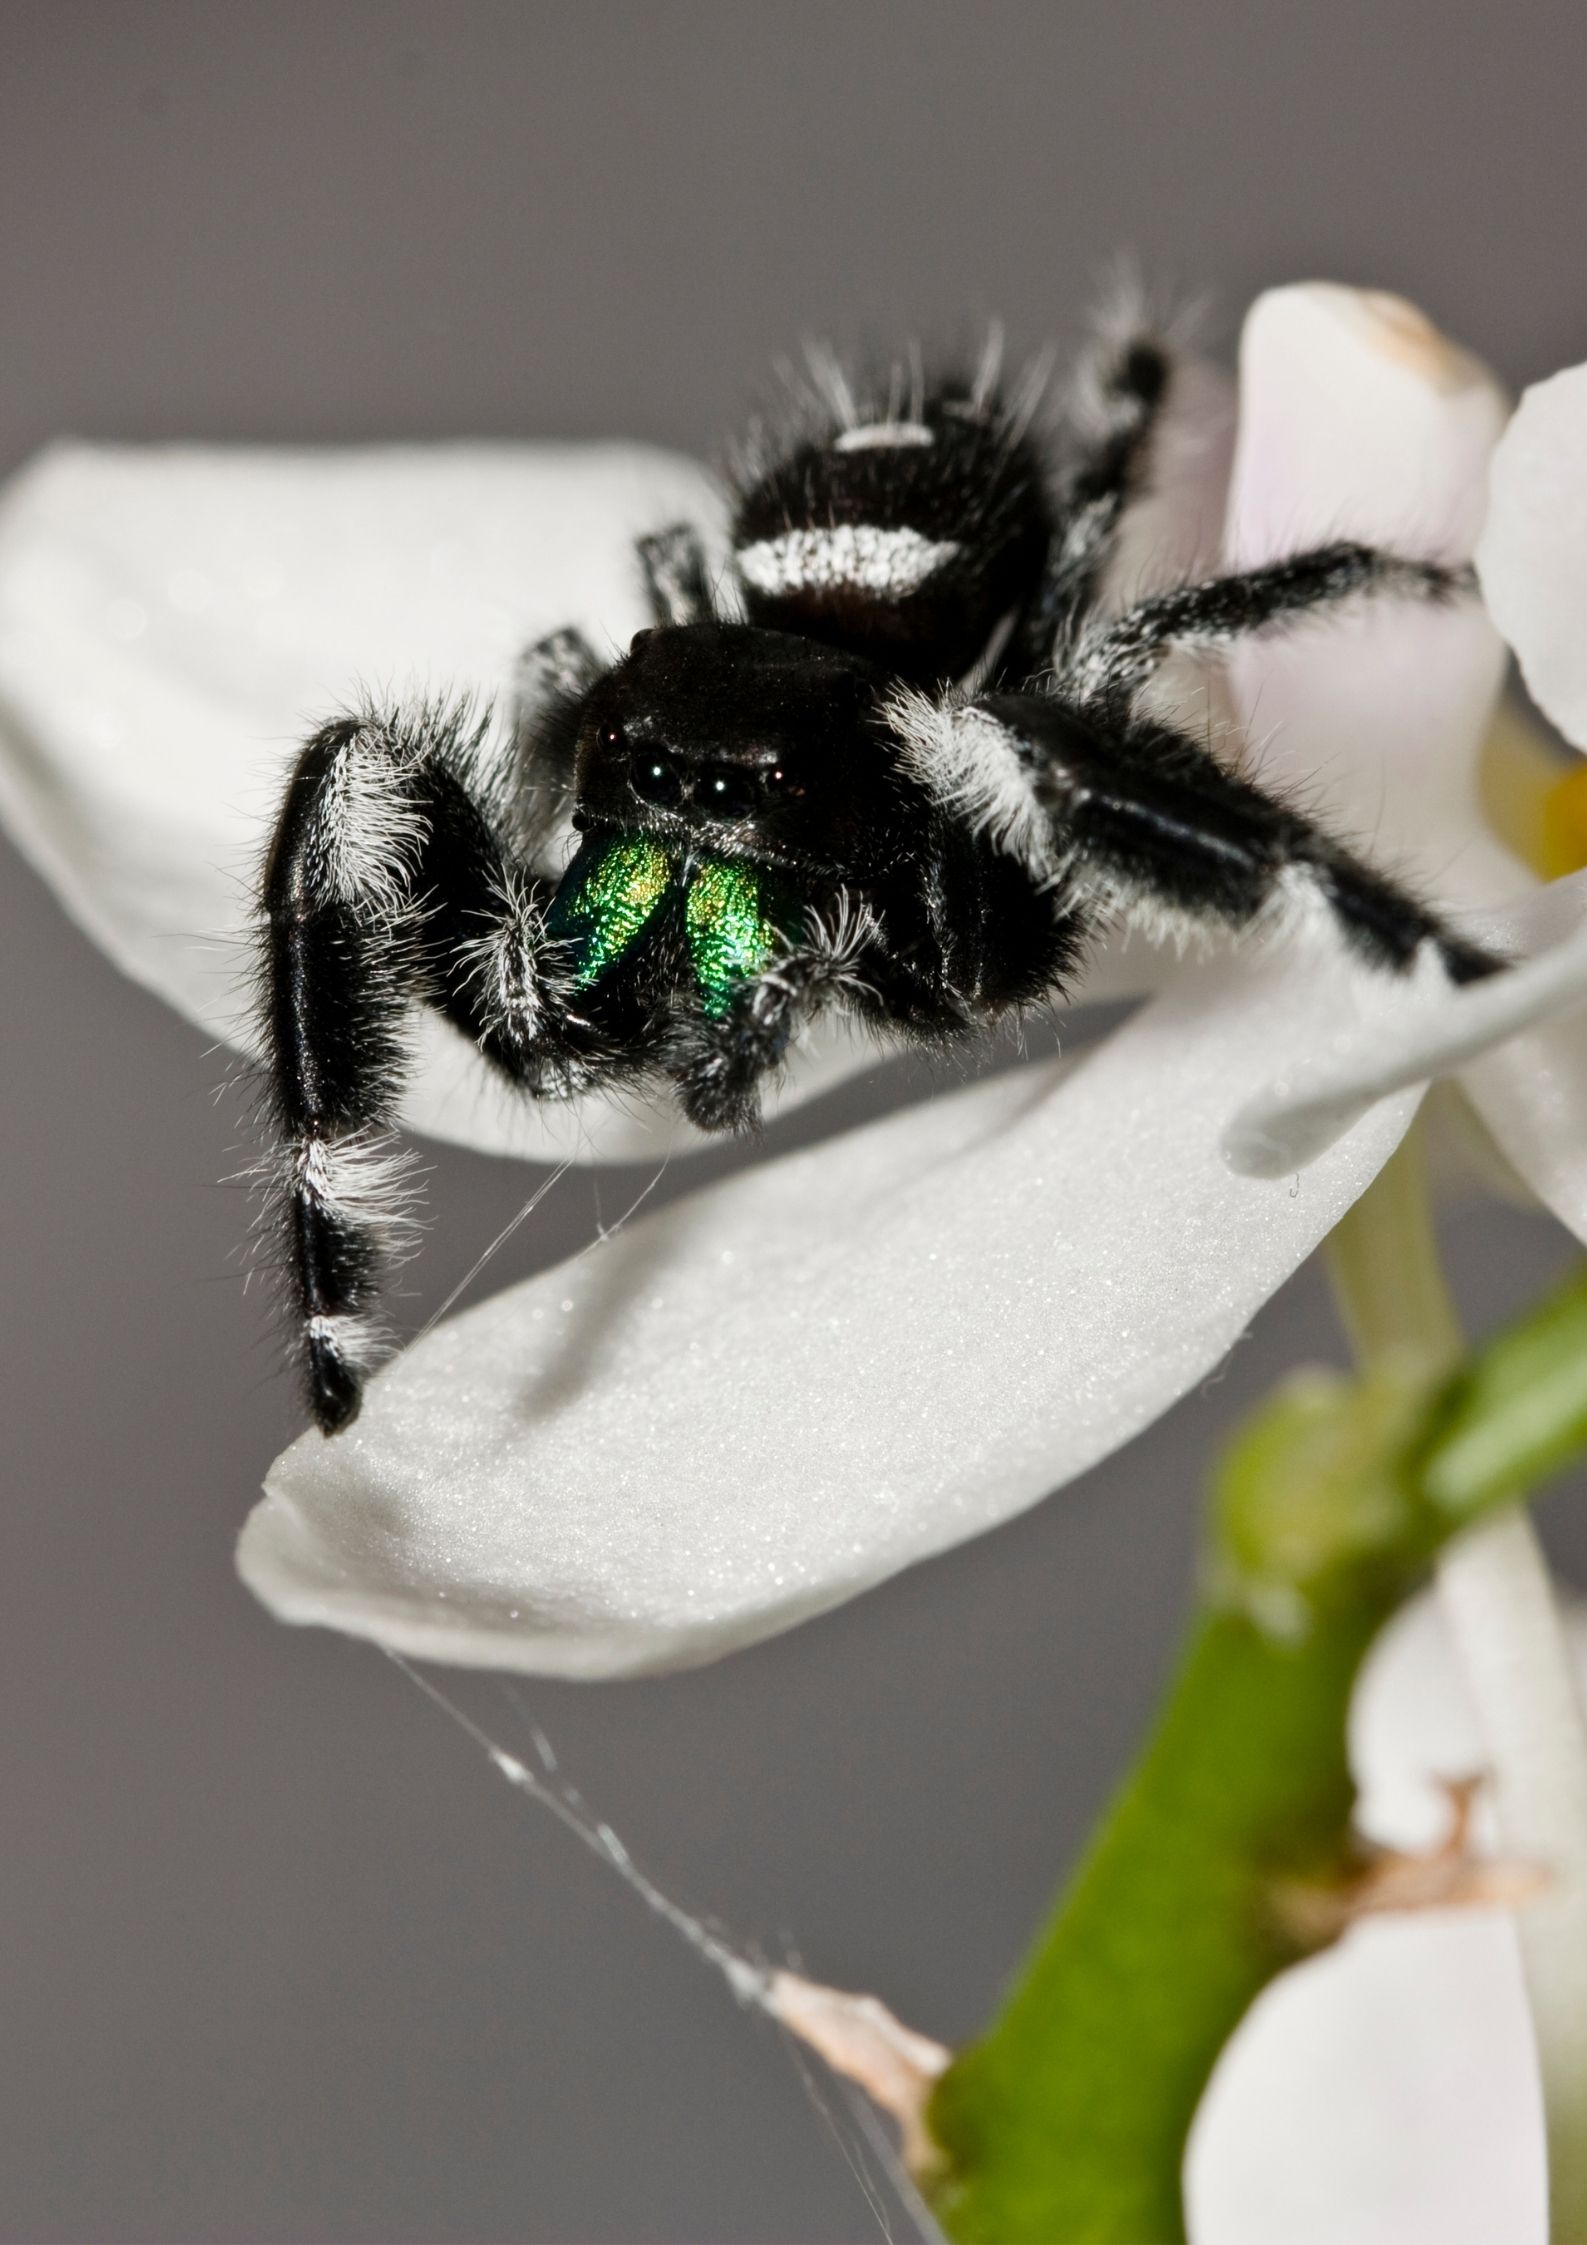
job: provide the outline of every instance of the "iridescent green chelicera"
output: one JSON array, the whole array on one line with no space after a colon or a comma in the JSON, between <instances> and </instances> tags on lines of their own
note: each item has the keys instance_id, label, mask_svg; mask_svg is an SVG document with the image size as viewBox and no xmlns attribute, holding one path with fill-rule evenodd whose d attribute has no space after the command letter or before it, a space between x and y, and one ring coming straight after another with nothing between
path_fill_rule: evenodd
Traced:
<instances>
[{"instance_id":1,"label":"iridescent green chelicera","mask_svg":"<svg viewBox=\"0 0 1587 2245\"><path fill-rule=\"evenodd\" d=\"M588 989L628 956L679 882L683 883L685 932L704 1014L713 1021L727 1015L736 988L760 971L779 943L779 899L772 878L755 867L718 859L697 860L686 869L647 835L617 836L565 880L548 913L548 934L568 946L575 986Z\"/></svg>"},{"instance_id":2,"label":"iridescent green chelicera","mask_svg":"<svg viewBox=\"0 0 1587 2245\"><path fill-rule=\"evenodd\" d=\"M592 985L631 950L660 906L676 874L675 862L653 840L640 834L615 838L576 884L563 883L548 916L548 933L571 946L574 985L583 989Z\"/></svg>"},{"instance_id":3,"label":"iridescent green chelicera","mask_svg":"<svg viewBox=\"0 0 1587 2245\"><path fill-rule=\"evenodd\" d=\"M760 971L777 946L779 933L766 875L751 866L716 859L698 863L688 885L685 906L687 936L705 1015L716 1020L726 1015L737 987Z\"/></svg>"}]
</instances>

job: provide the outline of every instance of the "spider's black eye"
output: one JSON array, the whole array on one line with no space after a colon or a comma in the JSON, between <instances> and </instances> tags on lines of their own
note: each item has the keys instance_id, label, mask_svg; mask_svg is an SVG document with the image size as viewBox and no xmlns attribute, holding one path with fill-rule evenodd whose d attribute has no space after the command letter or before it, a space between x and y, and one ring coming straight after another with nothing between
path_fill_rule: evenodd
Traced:
<instances>
[{"instance_id":1,"label":"spider's black eye","mask_svg":"<svg viewBox=\"0 0 1587 2245\"><path fill-rule=\"evenodd\" d=\"M766 794L774 800L791 800L804 796L805 788L785 766L778 765L762 774L762 784Z\"/></svg>"},{"instance_id":2,"label":"spider's black eye","mask_svg":"<svg viewBox=\"0 0 1587 2245\"><path fill-rule=\"evenodd\" d=\"M643 646L653 635L653 627L646 627L637 631L632 635L629 645L629 655L637 654Z\"/></svg>"},{"instance_id":3,"label":"spider's black eye","mask_svg":"<svg viewBox=\"0 0 1587 2245\"><path fill-rule=\"evenodd\" d=\"M604 751L610 753L620 752L625 744L625 737L620 725L613 722L608 722L599 728L597 738L599 747Z\"/></svg>"},{"instance_id":4,"label":"spider's black eye","mask_svg":"<svg viewBox=\"0 0 1587 2245\"><path fill-rule=\"evenodd\" d=\"M663 808L673 807L682 799L683 787L671 758L659 753L641 750L635 757L630 778L634 792L644 801Z\"/></svg>"},{"instance_id":5,"label":"spider's black eye","mask_svg":"<svg viewBox=\"0 0 1587 2245\"><path fill-rule=\"evenodd\" d=\"M727 819L739 819L750 815L759 807L760 791L755 774L724 766L708 770L702 777L695 790L696 801L712 816Z\"/></svg>"}]
</instances>

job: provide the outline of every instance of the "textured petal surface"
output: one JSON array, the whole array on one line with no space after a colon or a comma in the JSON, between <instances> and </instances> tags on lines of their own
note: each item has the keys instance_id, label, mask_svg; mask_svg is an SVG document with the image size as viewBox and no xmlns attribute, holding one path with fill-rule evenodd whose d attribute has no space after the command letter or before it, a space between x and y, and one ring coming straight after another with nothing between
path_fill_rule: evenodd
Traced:
<instances>
[{"instance_id":1,"label":"textured petal surface","mask_svg":"<svg viewBox=\"0 0 1587 2245\"><path fill-rule=\"evenodd\" d=\"M1078 1062L1004 1077L715 1187L437 1329L376 1378L357 1427L333 1442L306 1436L278 1462L241 1542L243 1576L282 1619L325 1622L434 1658L586 1677L686 1664L774 1632L1022 1509L1126 1440L1220 1360L1258 1306L1324 1235L1393 1149L1414 1101L1388 1102L1297 1184L1233 1177L1218 1147L1231 1108L1325 1024L1391 1017L1407 1002L1401 986L1346 968L1329 938L1305 930L1283 949L1200 967Z\"/></svg>"},{"instance_id":2,"label":"textured petal surface","mask_svg":"<svg viewBox=\"0 0 1587 2245\"><path fill-rule=\"evenodd\" d=\"M1397 297L1313 283L1260 297L1246 321L1240 356L1240 421L1230 497L1228 559L1245 567L1344 536L1413 555L1450 561L1469 559L1483 516L1487 462L1505 419L1505 400L1493 377ZM1236 713L1250 731L1255 775L1316 808L1336 831L1446 904L1492 904L1524 891L1530 879L1488 833L1477 804L1476 763L1506 659L1498 635L1475 600L1445 610L1382 600L1239 649L1229 666Z\"/></svg>"},{"instance_id":3,"label":"textured petal surface","mask_svg":"<svg viewBox=\"0 0 1587 2245\"><path fill-rule=\"evenodd\" d=\"M1428 977L1388 1036L1372 1024L1356 1025L1318 1043L1288 1070L1278 1069L1257 1099L1239 1109L1225 1136L1230 1164L1247 1175L1278 1177L1305 1166L1354 1124L1376 1099L1474 1064L1464 1078L1507 1154L1530 1183L1549 1173L1566 1203L1583 1190L1582 1123L1587 1117L1587 1080L1576 1058L1581 1025L1522 1038L1520 1032L1587 1006L1587 874L1538 890L1505 910L1468 916L1476 936L1523 963L1455 993Z\"/></svg>"},{"instance_id":4,"label":"textured petal surface","mask_svg":"<svg viewBox=\"0 0 1587 2245\"><path fill-rule=\"evenodd\" d=\"M1513 1925L1499 1912L1439 1912L1372 1922L1268 1990L1225 2052L1197 2119L1186 2161L1192 2245L1543 2245L1547 2232L1543 2112ZM1433 1781L1466 1776L1483 1767L1483 1746L1452 1649L1430 1598L1398 1617L1372 1656L1353 1710L1352 1743L1364 1829L1382 1843L1418 1850L1435 1846L1447 1828L1447 1806Z\"/></svg>"},{"instance_id":5,"label":"textured petal surface","mask_svg":"<svg viewBox=\"0 0 1587 2245\"><path fill-rule=\"evenodd\" d=\"M631 542L637 534L685 518L720 536L721 498L703 470L687 460L640 447L474 445L317 451L55 447L15 480L0 503L0 818L82 926L119 965L225 1043L246 1050L251 891L288 765L305 729L359 692L468 692L487 703L502 693L522 646L559 625L580 624L598 651L620 645L646 620ZM413 1126L497 1152L642 1157L699 1140L672 1112L597 1099L538 1109L497 1086L464 1039L429 1016L414 1024L420 1061L404 1112ZM803 1060L805 1090L865 1063L869 1051L835 1024Z\"/></svg>"},{"instance_id":6,"label":"textured petal surface","mask_svg":"<svg viewBox=\"0 0 1587 2245\"><path fill-rule=\"evenodd\" d=\"M1516 652L1528 686L1538 704L1577 747L1587 747L1587 543L1587 365L1564 371L1526 391L1492 463L1489 513L1476 556L1484 594L1495 621Z\"/></svg>"}]
</instances>

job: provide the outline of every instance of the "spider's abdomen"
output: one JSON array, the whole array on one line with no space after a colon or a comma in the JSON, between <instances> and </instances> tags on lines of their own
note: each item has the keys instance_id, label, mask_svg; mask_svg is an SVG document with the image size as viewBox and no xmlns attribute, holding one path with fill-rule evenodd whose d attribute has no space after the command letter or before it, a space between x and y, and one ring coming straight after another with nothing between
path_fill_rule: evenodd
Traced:
<instances>
[{"instance_id":1,"label":"spider's abdomen","mask_svg":"<svg viewBox=\"0 0 1587 2245\"><path fill-rule=\"evenodd\" d=\"M991 388L980 381L929 388L906 420L884 402L858 403L845 392L829 426L760 464L742 484L732 533L736 563L750 620L864 652L908 681L929 685L963 675L977 661L1002 618L1021 607L1041 571L1052 528L1040 461L1021 424Z\"/></svg>"}]
</instances>

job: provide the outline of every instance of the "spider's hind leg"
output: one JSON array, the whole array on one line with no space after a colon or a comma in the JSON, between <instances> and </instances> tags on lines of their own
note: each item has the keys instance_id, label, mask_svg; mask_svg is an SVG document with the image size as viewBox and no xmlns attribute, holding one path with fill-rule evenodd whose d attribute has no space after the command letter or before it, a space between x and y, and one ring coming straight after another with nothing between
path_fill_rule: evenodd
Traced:
<instances>
[{"instance_id":1,"label":"spider's hind leg","mask_svg":"<svg viewBox=\"0 0 1587 2245\"><path fill-rule=\"evenodd\" d=\"M691 525L679 524L638 539L637 550L652 616L657 627L691 625L712 620L714 610L705 547L699 534Z\"/></svg>"},{"instance_id":2,"label":"spider's hind leg","mask_svg":"<svg viewBox=\"0 0 1587 2245\"><path fill-rule=\"evenodd\" d=\"M1047 668L1055 646L1096 603L1128 506L1144 491L1153 443L1175 374L1176 352L1138 305L1103 323L1080 364L1064 406L1065 447L1056 493L1057 526L1044 588L1022 637L1027 669Z\"/></svg>"}]
</instances>

